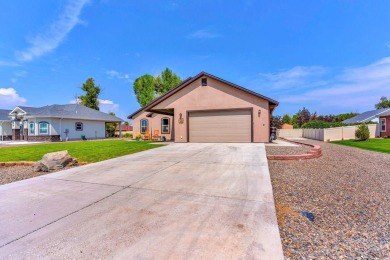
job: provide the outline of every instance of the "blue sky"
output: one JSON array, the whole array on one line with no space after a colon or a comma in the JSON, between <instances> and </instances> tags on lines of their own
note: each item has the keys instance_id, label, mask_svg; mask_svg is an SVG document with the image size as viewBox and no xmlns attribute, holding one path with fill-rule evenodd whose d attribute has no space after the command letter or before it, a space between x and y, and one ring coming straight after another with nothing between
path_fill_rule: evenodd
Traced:
<instances>
[{"instance_id":1,"label":"blue sky","mask_svg":"<svg viewBox=\"0 0 390 260\"><path fill-rule=\"evenodd\" d=\"M133 80L146 73L156 75L168 66L183 79L205 71L280 101L280 105L274 114L293 114L304 106L320 114L334 114L348 112L362 112L373 109L381 96L390 96L390 1L314 1L310 0L282 1L221 1L161 1L79 0L37 1L20 0L16 1L1 1L0 7L0 108L12 108L17 105L38 106L71 103L76 95L82 94L81 85L89 77L93 77L103 90L100 96L101 110L114 112L122 118L139 108L132 89Z\"/></svg>"}]
</instances>

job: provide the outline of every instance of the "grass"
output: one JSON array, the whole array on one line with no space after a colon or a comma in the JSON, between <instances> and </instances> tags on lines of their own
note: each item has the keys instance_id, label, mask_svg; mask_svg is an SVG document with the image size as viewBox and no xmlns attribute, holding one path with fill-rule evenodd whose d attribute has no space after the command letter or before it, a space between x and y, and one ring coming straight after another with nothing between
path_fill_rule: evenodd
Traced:
<instances>
[{"instance_id":1,"label":"grass","mask_svg":"<svg viewBox=\"0 0 390 260\"><path fill-rule=\"evenodd\" d=\"M374 151L385 153L390 153L390 139L370 139L366 141L347 140L337 141L333 141L332 143L344 145Z\"/></svg>"},{"instance_id":2,"label":"grass","mask_svg":"<svg viewBox=\"0 0 390 260\"><path fill-rule=\"evenodd\" d=\"M67 150L71 156L76 158L80 162L96 162L113 158L139 152L162 146L162 145L151 144L151 142L135 142L120 140L104 140L100 141L69 142L42 144L21 146L0 148L0 162L32 161L39 161L45 153Z\"/></svg>"}]
</instances>

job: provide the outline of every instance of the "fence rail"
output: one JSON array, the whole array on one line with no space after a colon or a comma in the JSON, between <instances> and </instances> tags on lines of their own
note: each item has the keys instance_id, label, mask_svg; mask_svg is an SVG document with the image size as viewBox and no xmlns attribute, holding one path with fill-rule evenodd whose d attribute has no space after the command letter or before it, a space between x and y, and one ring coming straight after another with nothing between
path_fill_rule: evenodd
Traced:
<instances>
[{"instance_id":1,"label":"fence rail","mask_svg":"<svg viewBox=\"0 0 390 260\"><path fill-rule=\"evenodd\" d=\"M357 126L346 126L342 127L331 128L321 129L278 129L278 136L288 138L298 138L302 137L310 139L329 142L329 141L344 140L351 139L355 139L355 133ZM374 138L379 136L379 128L377 124L370 124L368 126L370 133L370 138Z\"/></svg>"}]
</instances>

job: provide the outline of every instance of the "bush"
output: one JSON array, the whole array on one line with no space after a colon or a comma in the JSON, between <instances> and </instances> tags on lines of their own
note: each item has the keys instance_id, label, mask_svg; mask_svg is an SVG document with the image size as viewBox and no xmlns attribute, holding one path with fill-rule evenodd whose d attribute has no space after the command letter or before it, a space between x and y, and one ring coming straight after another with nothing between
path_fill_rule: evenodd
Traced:
<instances>
[{"instance_id":1,"label":"bush","mask_svg":"<svg viewBox=\"0 0 390 260\"><path fill-rule=\"evenodd\" d=\"M126 133L121 136L124 138L133 138L133 134L131 133Z\"/></svg>"},{"instance_id":2,"label":"bush","mask_svg":"<svg viewBox=\"0 0 390 260\"><path fill-rule=\"evenodd\" d=\"M358 126L355 132L355 135L357 139L361 141L365 141L365 140L369 139L369 135L370 135L368 127L366 124L362 124Z\"/></svg>"},{"instance_id":3,"label":"bush","mask_svg":"<svg viewBox=\"0 0 390 260\"><path fill-rule=\"evenodd\" d=\"M311 121L304 123L301 127L301 128L316 129L321 129L328 128L345 126L346 125L340 122L328 122L316 120L311 120Z\"/></svg>"}]
</instances>

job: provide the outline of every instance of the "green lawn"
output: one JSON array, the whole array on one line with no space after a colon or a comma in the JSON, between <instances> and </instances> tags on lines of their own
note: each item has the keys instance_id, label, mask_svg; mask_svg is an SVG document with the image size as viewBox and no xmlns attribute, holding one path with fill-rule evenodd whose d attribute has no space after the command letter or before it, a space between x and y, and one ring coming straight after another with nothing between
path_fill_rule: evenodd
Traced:
<instances>
[{"instance_id":1,"label":"green lawn","mask_svg":"<svg viewBox=\"0 0 390 260\"><path fill-rule=\"evenodd\" d=\"M390 139L370 139L366 141L347 140L337 141L333 141L332 143L338 144L355 147L363 149L369 150L386 153L390 153Z\"/></svg>"},{"instance_id":2,"label":"green lawn","mask_svg":"<svg viewBox=\"0 0 390 260\"><path fill-rule=\"evenodd\" d=\"M96 162L130 154L162 146L162 145L151 144L151 142L146 142L142 141L138 142L119 140L104 140L100 141L69 142L42 144L21 146L0 148L0 162L31 161L39 161L44 154L57 151L67 150L71 156L76 158L80 162Z\"/></svg>"}]
</instances>

